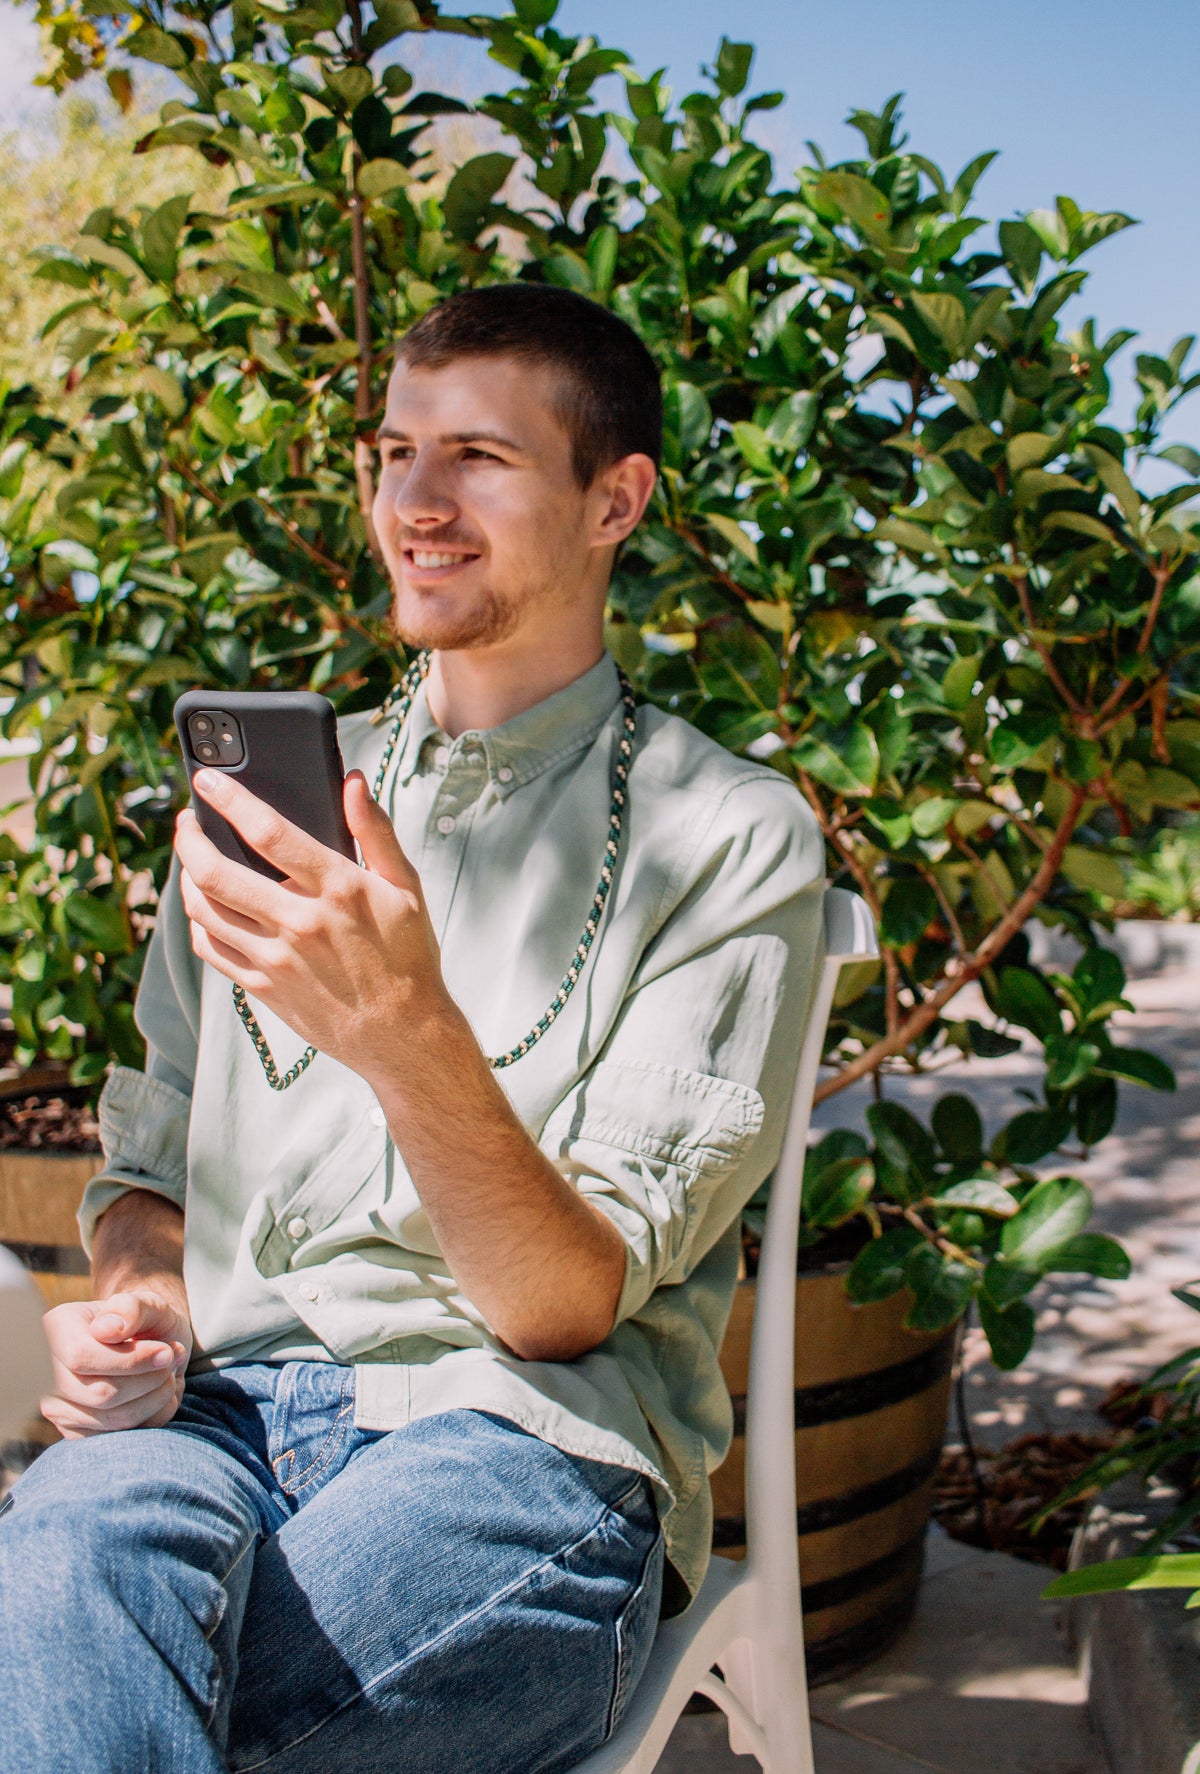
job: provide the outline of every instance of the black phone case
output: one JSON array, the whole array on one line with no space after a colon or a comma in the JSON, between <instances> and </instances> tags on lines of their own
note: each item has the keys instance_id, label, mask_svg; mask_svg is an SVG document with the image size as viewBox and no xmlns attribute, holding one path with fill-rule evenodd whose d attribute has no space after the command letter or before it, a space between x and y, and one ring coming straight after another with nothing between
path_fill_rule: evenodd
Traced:
<instances>
[{"instance_id":1,"label":"black phone case","mask_svg":"<svg viewBox=\"0 0 1200 1774\"><path fill-rule=\"evenodd\" d=\"M344 818L342 786L345 772L337 737L335 712L329 700L314 692L237 692L194 689L177 698L174 713L189 783L201 767L220 768L324 845L355 861L356 848ZM186 726L188 716L201 711L224 711L238 718L244 739L245 758L234 766L206 766L193 756ZM203 831L224 855L276 881L284 878L282 872L246 844L232 826L193 790L191 803Z\"/></svg>"}]
</instances>

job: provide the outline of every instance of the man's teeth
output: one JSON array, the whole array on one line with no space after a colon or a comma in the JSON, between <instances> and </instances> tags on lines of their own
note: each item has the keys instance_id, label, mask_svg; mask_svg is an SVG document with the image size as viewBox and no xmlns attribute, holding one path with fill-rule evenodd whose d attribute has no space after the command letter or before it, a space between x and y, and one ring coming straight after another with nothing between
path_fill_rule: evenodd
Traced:
<instances>
[{"instance_id":1,"label":"man's teeth","mask_svg":"<svg viewBox=\"0 0 1200 1774\"><path fill-rule=\"evenodd\" d=\"M440 552L419 551L414 549L410 551L413 562L419 568L437 568L457 564L465 560L467 556L460 554Z\"/></svg>"}]
</instances>

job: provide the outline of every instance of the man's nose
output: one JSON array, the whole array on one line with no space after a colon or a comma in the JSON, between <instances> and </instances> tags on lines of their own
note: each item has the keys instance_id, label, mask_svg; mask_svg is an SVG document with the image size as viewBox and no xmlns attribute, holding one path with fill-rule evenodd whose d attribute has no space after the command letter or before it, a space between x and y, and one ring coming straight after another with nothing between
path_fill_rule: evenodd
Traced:
<instances>
[{"instance_id":1,"label":"man's nose","mask_svg":"<svg viewBox=\"0 0 1200 1774\"><path fill-rule=\"evenodd\" d=\"M459 514L459 507L448 478L428 455L418 450L403 475L396 477L396 484L391 494L391 505L396 518L403 524L414 528L439 526L454 520Z\"/></svg>"}]
</instances>

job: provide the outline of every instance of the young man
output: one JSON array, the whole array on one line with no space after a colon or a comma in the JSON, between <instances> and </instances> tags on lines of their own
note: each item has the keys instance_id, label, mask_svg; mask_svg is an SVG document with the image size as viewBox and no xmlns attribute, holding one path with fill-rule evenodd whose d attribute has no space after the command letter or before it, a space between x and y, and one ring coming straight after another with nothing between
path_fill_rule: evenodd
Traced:
<instances>
[{"instance_id":1,"label":"young man","mask_svg":"<svg viewBox=\"0 0 1200 1774\"><path fill-rule=\"evenodd\" d=\"M817 956L824 855L816 827L783 777L730 756L681 721L632 704L602 643L605 594L615 555L646 509L659 455L661 404L654 364L628 327L581 297L547 288L505 286L462 293L427 315L402 339L382 427L375 522L394 586L396 633L429 661L405 719L343 721L346 814L366 867L326 850L218 772L196 786L286 878L277 883L221 857L186 811L138 1002L148 1068L114 1072L100 1110L107 1166L83 1202L96 1299L47 1314L56 1381L44 1408L65 1435L22 1479L0 1524L0 1748L30 1773L250 1769L542 1774L576 1765L614 1729L645 1662L661 1607L683 1607L705 1572L712 1524L707 1475L728 1447L731 1411L716 1362L738 1263L738 1211L776 1159ZM263 1050L284 1075L308 1044L317 1054L283 1090L270 1087Z\"/></svg>"}]
</instances>

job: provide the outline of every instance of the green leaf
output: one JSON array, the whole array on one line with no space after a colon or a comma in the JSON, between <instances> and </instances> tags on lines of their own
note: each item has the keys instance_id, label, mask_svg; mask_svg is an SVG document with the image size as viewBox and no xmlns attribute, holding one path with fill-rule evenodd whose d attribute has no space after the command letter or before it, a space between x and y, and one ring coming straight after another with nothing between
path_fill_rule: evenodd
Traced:
<instances>
[{"instance_id":1,"label":"green leaf","mask_svg":"<svg viewBox=\"0 0 1200 1774\"><path fill-rule=\"evenodd\" d=\"M1080 845L1068 845L1064 854L1061 871L1071 885L1100 893L1112 898L1121 899L1125 893L1125 876L1120 861L1113 856L1092 847Z\"/></svg>"},{"instance_id":2,"label":"green leaf","mask_svg":"<svg viewBox=\"0 0 1200 1774\"><path fill-rule=\"evenodd\" d=\"M181 34L169 33L154 25L144 24L133 35L125 39L123 47L134 56L168 68L177 70L188 65L195 57L194 46Z\"/></svg>"},{"instance_id":3,"label":"green leaf","mask_svg":"<svg viewBox=\"0 0 1200 1774\"><path fill-rule=\"evenodd\" d=\"M1028 1294L1041 1278L1036 1270L1022 1268L1009 1262L1002 1257L994 1257L986 1266L983 1277L981 1298L985 1296L998 1310L1006 1310L1017 1300Z\"/></svg>"},{"instance_id":4,"label":"green leaf","mask_svg":"<svg viewBox=\"0 0 1200 1774\"><path fill-rule=\"evenodd\" d=\"M815 394L808 390L800 390L787 395L776 407L766 428L766 434L774 445L793 455L801 450L810 439L819 413L819 403Z\"/></svg>"},{"instance_id":5,"label":"green leaf","mask_svg":"<svg viewBox=\"0 0 1200 1774\"><path fill-rule=\"evenodd\" d=\"M396 161L389 158L378 158L364 162L357 175L357 184L360 194L369 199L378 198L408 183L411 176L406 168Z\"/></svg>"},{"instance_id":6,"label":"green leaf","mask_svg":"<svg viewBox=\"0 0 1200 1774\"><path fill-rule=\"evenodd\" d=\"M1046 1041L1045 1048L1047 1064L1046 1085L1048 1090L1062 1092L1073 1090L1090 1075L1102 1055L1100 1047L1075 1035L1051 1035Z\"/></svg>"},{"instance_id":7,"label":"green leaf","mask_svg":"<svg viewBox=\"0 0 1200 1774\"><path fill-rule=\"evenodd\" d=\"M85 893L74 893L66 900L65 908L67 919L73 927L84 935L89 943L106 954L120 954L130 952L127 926L120 907L112 901L97 899Z\"/></svg>"},{"instance_id":8,"label":"green leaf","mask_svg":"<svg viewBox=\"0 0 1200 1774\"><path fill-rule=\"evenodd\" d=\"M1081 1231L1091 1213L1092 1199L1089 1190L1074 1177L1058 1177L1039 1182L1024 1200L1015 1216L1004 1225L1001 1235L1001 1254L1018 1267L1045 1272L1047 1254Z\"/></svg>"},{"instance_id":9,"label":"green leaf","mask_svg":"<svg viewBox=\"0 0 1200 1774\"><path fill-rule=\"evenodd\" d=\"M905 1285L905 1266L913 1250L925 1241L915 1228L905 1226L887 1231L864 1247L852 1264L846 1279L846 1288L851 1299L861 1304L877 1301L893 1296Z\"/></svg>"},{"instance_id":10,"label":"green leaf","mask_svg":"<svg viewBox=\"0 0 1200 1774\"><path fill-rule=\"evenodd\" d=\"M943 829L957 809L959 802L950 798L934 796L917 804L911 815L912 830L921 838L930 838Z\"/></svg>"},{"instance_id":11,"label":"green leaf","mask_svg":"<svg viewBox=\"0 0 1200 1774\"><path fill-rule=\"evenodd\" d=\"M739 95L747 84L754 55L754 45L732 42L722 36L716 62L715 75L718 89L724 97L733 97Z\"/></svg>"},{"instance_id":12,"label":"green leaf","mask_svg":"<svg viewBox=\"0 0 1200 1774\"><path fill-rule=\"evenodd\" d=\"M1176 1080L1172 1069L1159 1057L1147 1051L1107 1046L1094 1069L1102 1076L1133 1082L1151 1089L1170 1093L1176 1090Z\"/></svg>"},{"instance_id":13,"label":"green leaf","mask_svg":"<svg viewBox=\"0 0 1200 1774\"><path fill-rule=\"evenodd\" d=\"M932 1183L936 1170L936 1153L932 1137L910 1112L899 1103L885 1101L868 1105L866 1119L874 1139L878 1157L891 1169L910 1176L925 1192Z\"/></svg>"},{"instance_id":14,"label":"green leaf","mask_svg":"<svg viewBox=\"0 0 1200 1774\"><path fill-rule=\"evenodd\" d=\"M844 1223L860 1211L870 1197L874 1186L874 1168L869 1158L851 1156L841 1159L805 1180L802 1201L802 1217L811 1225L823 1228L832 1228Z\"/></svg>"},{"instance_id":15,"label":"green leaf","mask_svg":"<svg viewBox=\"0 0 1200 1774\"><path fill-rule=\"evenodd\" d=\"M231 278L233 285L254 298L265 307L301 320L310 320L312 316L308 301L285 276L275 272L259 271L238 267Z\"/></svg>"},{"instance_id":16,"label":"green leaf","mask_svg":"<svg viewBox=\"0 0 1200 1774\"><path fill-rule=\"evenodd\" d=\"M792 749L792 757L798 766L828 786L844 794L869 795L874 791L879 763L879 754L875 733L863 722L854 722L846 728L830 733L828 738L819 738L811 734L803 736Z\"/></svg>"},{"instance_id":17,"label":"green leaf","mask_svg":"<svg viewBox=\"0 0 1200 1774\"><path fill-rule=\"evenodd\" d=\"M1016 1213L1019 1205L1012 1193L992 1176L981 1176L965 1179L940 1190L936 1198L939 1206L969 1209L1007 1219Z\"/></svg>"},{"instance_id":18,"label":"green leaf","mask_svg":"<svg viewBox=\"0 0 1200 1774\"><path fill-rule=\"evenodd\" d=\"M921 1246L913 1251L905 1266L905 1279L914 1294L914 1300L904 1319L905 1327L912 1330L931 1332L947 1329L961 1318L975 1291L976 1270L966 1264L946 1256L930 1244L923 1242Z\"/></svg>"},{"instance_id":19,"label":"green leaf","mask_svg":"<svg viewBox=\"0 0 1200 1774\"><path fill-rule=\"evenodd\" d=\"M885 194L870 181L854 173L843 171L827 171L820 174L813 187L819 202L828 204L840 211L868 238L877 242L887 241L891 227L891 206Z\"/></svg>"},{"instance_id":20,"label":"green leaf","mask_svg":"<svg viewBox=\"0 0 1200 1774\"><path fill-rule=\"evenodd\" d=\"M706 512L704 521L711 527L739 552L757 566L759 558L757 545L745 530L733 519L715 512Z\"/></svg>"},{"instance_id":21,"label":"green leaf","mask_svg":"<svg viewBox=\"0 0 1200 1774\"><path fill-rule=\"evenodd\" d=\"M1082 1272L1107 1279L1126 1280L1131 1272L1130 1257L1116 1239L1103 1234L1077 1233L1043 1253L1039 1266L1042 1272Z\"/></svg>"},{"instance_id":22,"label":"green leaf","mask_svg":"<svg viewBox=\"0 0 1200 1774\"><path fill-rule=\"evenodd\" d=\"M993 1142L993 1156L1010 1164L1021 1165L1034 1164L1063 1144L1071 1132L1071 1117L1065 1109L1027 1110L1014 1117Z\"/></svg>"},{"instance_id":23,"label":"green leaf","mask_svg":"<svg viewBox=\"0 0 1200 1774\"><path fill-rule=\"evenodd\" d=\"M735 443L743 458L751 468L762 474L773 477L775 469L770 450L770 441L764 429L747 421L737 421L732 424L731 431Z\"/></svg>"},{"instance_id":24,"label":"green leaf","mask_svg":"<svg viewBox=\"0 0 1200 1774\"><path fill-rule=\"evenodd\" d=\"M513 9L524 28L529 31L535 31L549 23L554 17L558 9L559 0L513 0Z\"/></svg>"},{"instance_id":25,"label":"green leaf","mask_svg":"<svg viewBox=\"0 0 1200 1774\"><path fill-rule=\"evenodd\" d=\"M890 848L898 850L908 843L912 834L912 823L909 815L898 801L886 797L864 802L864 811L867 819L881 834Z\"/></svg>"},{"instance_id":26,"label":"green leaf","mask_svg":"<svg viewBox=\"0 0 1200 1774\"><path fill-rule=\"evenodd\" d=\"M455 238L473 239L483 223L487 209L505 182L516 162L514 156L498 153L489 153L474 157L456 172L442 200L442 209L447 228Z\"/></svg>"},{"instance_id":27,"label":"green leaf","mask_svg":"<svg viewBox=\"0 0 1200 1774\"><path fill-rule=\"evenodd\" d=\"M1200 1581L1200 1553L1178 1553L1120 1559L1083 1566L1055 1578L1042 1593L1044 1599L1055 1599L1116 1591L1161 1588L1195 1588Z\"/></svg>"},{"instance_id":28,"label":"green leaf","mask_svg":"<svg viewBox=\"0 0 1200 1774\"><path fill-rule=\"evenodd\" d=\"M879 932L880 941L887 947L902 948L919 940L938 914L938 903L932 888L922 878L904 877L891 882L884 900Z\"/></svg>"},{"instance_id":29,"label":"green leaf","mask_svg":"<svg viewBox=\"0 0 1200 1774\"><path fill-rule=\"evenodd\" d=\"M1040 975L1027 968L1008 967L1001 969L996 990L996 1012L1005 1020L1027 1029L1043 1041L1062 1032L1062 1016L1060 1004L1052 988Z\"/></svg>"},{"instance_id":30,"label":"green leaf","mask_svg":"<svg viewBox=\"0 0 1200 1774\"><path fill-rule=\"evenodd\" d=\"M1118 1104L1117 1083L1109 1077L1095 1076L1076 1092L1074 1114L1075 1133L1086 1148L1096 1145L1110 1133L1115 1123Z\"/></svg>"},{"instance_id":31,"label":"green leaf","mask_svg":"<svg viewBox=\"0 0 1200 1774\"><path fill-rule=\"evenodd\" d=\"M170 199L159 206L147 217L141 228L142 255L147 271L152 278L168 285L175 276L178 258L179 240L186 221L191 201L191 193L184 193Z\"/></svg>"},{"instance_id":32,"label":"green leaf","mask_svg":"<svg viewBox=\"0 0 1200 1774\"><path fill-rule=\"evenodd\" d=\"M1075 988L1085 1014L1089 1013L1096 1005L1121 999L1127 981L1123 964L1117 952L1096 944L1086 950L1075 965L1072 976Z\"/></svg>"},{"instance_id":33,"label":"green leaf","mask_svg":"<svg viewBox=\"0 0 1200 1774\"><path fill-rule=\"evenodd\" d=\"M962 1094L952 1093L940 1097L934 1105L931 1116L932 1130L943 1152L953 1163L975 1163L982 1155L984 1147L984 1127L977 1108L970 1098Z\"/></svg>"},{"instance_id":34,"label":"green leaf","mask_svg":"<svg viewBox=\"0 0 1200 1774\"><path fill-rule=\"evenodd\" d=\"M997 1308L984 1292L980 1292L977 1301L981 1325L987 1337L994 1363L1002 1371L1011 1371L1021 1364L1032 1345L1035 1332L1035 1316L1030 1306L1024 1301L1016 1301L1003 1310Z\"/></svg>"},{"instance_id":35,"label":"green leaf","mask_svg":"<svg viewBox=\"0 0 1200 1774\"><path fill-rule=\"evenodd\" d=\"M989 737L988 745L993 764L1000 770L1011 771L1027 763L1049 739L1053 738L1060 731L1060 716L1049 711L1027 713L999 722Z\"/></svg>"}]
</instances>

